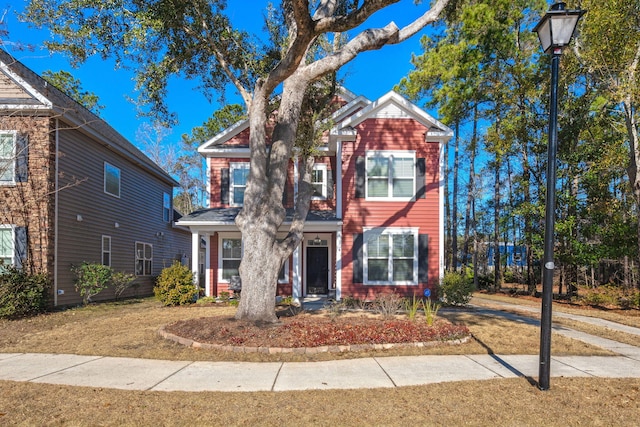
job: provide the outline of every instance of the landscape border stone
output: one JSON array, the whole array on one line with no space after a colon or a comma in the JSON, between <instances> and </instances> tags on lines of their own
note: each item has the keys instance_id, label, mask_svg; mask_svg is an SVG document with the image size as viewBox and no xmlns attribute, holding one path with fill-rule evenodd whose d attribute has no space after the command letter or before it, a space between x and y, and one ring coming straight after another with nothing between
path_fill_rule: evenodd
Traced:
<instances>
[{"instance_id":1,"label":"landscape border stone","mask_svg":"<svg viewBox=\"0 0 640 427\"><path fill-rule=\"evenodd\" d=\"M273 347L256 347L234 346L199 342L172 334L166 331L164 326L158 330L158 334L163 338L177 343L187 347L191 347L201 349L216 350L239 353L257 353L275 354L284 353L307 354L352 352L372 350L386 350L394 348L417 347L431 347L439 345L458 345L466 343L470 340L471 335L460 339L444 341L436 341L404 343L366 344L356 344L310 347L295 347L291 348Z\"/></svg>"}]
</instances>

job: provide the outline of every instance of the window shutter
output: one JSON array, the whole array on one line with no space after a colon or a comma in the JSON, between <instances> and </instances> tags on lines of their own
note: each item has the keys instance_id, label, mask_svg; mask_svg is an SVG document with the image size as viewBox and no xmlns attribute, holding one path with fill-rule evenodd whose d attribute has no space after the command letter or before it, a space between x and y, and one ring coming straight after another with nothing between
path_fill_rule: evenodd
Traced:
<instances>
[{"instance_id":1,"label":"window shutter","mask_svg":"<svg viewBox=\"0 0 640 427\"><path fill-rule=\"evenodd\" d=\"M353 283L364 283L363 274L364 261L363 256L363 234L353 234L353 246L352 250L353 266Z\"/></svg>"},{"instance_id":2,"label":"window shutter","mask_svg":"<svg viewBox=\"0 0 640 427\"><path fill-rule=\"evenodd\" d=\"M230 172L229 168L221 169L221 182L220 186L221 202L223 204L229 204L229 194L230 176Z\"/></svg>"},{"instance_id":3,"label":"window shutter","mask_svg":"<svg viewBox=\"0 0 640 427\"><path fill-rule=\"evenodd\" d=\"M418 281L421 283L428 283L428 234L419 234L418 239Z\"/></svg>"},{"instance_id":4,"label":"window shutter","mask_svg":"<svg viewBox=\"0 0 640 427\"><path fill-rule=\"evenodd\" d=\"M355 191L355 198L365 198L365 189L366 167L366 159L362 156L358 156L356 159L356 168Z\"/></svg>"},{"instance_id":5,"label":"window shutter","mask_svg":"<svg viewBox=\"0 0 640 427\"><path fill-rule=\"evenodd\" d=\"M283 186L282 201L283 207L287 208L288 192L289 179L288 174L287 177L285 179L284 188Z\"/></svg>"},{"instance_id":6,"label":"window shutter","mask_svg":"<svg viewBox=\"0 0 640 427\"><path fill-rule=\"evenodd\" d=\"M15 178L16 182L26 182L28 177L28 140L27 135L18 133L16 136L16 174Z\"/></svg>"},{"instance_id":7,"label":"window shutter","mask_svg":"<svg viewBox=\"0 0 640 427\"><path fill-rule=\"evenodd\" d=\"M27 232L26 227L15 227L14 263L16 268L20 269L27 257Z\"/></svg>"},{"instance_id":8,"label":"window shutter","mask_svg":"<svg viewBox=\"0 0 640 427\"><path fill-rule=\"evenodd\" d=\"M329 200L334 198L334 191L333 187L334 185L334 181L332 173L333 171L329 169L327 171L327 176L326 174L327 181L326 185L327 187L327 191L326 198Z\"/></svg>"},{"instance_id":9,"label":"window shutter","mask_svg":"<svg viewBox=\"0 0 640 427\"><path fill-rule=\"evenodd\" d=\"M415 175L416 181L416 199L424 199L426 196L425 178L426 172L426 163L425 158L417 158L416 161Z\"/></svg>"}]
</instances>

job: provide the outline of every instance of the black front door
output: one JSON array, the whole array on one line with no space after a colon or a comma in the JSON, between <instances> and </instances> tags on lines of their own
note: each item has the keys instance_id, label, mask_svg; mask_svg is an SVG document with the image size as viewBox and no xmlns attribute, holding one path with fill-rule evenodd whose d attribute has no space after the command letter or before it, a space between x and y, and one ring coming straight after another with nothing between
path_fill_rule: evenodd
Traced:
<instances>
[{"instance_id":1,"label":"black front door","mask_svg":"<svg viewBox=\"0 0 640 427\"><path fill-rule=\"evenodd\" d=\"M328 247L307 247L307 270L306 276L307 286L307 294L316 295L324 295L328 294L328 275L329 271L328 254Z\"/></svg>"}]
</instances>

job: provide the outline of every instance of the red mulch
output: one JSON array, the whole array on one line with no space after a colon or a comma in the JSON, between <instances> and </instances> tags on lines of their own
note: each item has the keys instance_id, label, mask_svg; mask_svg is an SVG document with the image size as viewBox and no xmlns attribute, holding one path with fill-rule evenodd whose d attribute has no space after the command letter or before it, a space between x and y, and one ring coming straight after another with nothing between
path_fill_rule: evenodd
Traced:
<instances>
[{"instance_id":1,"label":"red mulch","mask_svg":"<svg viewBox=\"0 0 640 427\"><path fill-rule=\"evenodd\" d=\"M413 321L405 319L379 319L362 316L349 316L329 318L316 315L302 314L291 317L282 317L277 325L261 326L224 317L208 317L179 321L165 327L166 332L202 343L252 347L273 347L290 348L366 344L408 343L415 342L446 341L468 337L470 333L466 326L453 324L444 319L438 319L432 326L428 326L422 317Z\"/></svg>"}]
</instances>

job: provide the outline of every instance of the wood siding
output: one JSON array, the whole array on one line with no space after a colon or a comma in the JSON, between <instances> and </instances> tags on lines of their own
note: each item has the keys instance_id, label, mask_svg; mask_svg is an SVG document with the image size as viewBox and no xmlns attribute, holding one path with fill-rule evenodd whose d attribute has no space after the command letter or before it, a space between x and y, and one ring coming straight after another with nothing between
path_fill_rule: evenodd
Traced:
<instances>
[{"instance_id":1,"label":"wood siding","mask_svg":"<svg viewBox=\"0 0 640 427\"><path fill-rule=\"evenodd\" d=\"M58 289L65 292L58 296L58 305L77 304L81 299L74 289L74 276L70 268L83 262L101 262L103 234L111 237L112 266L114 270L135 273L135 242L151 244L153 248L152 275L138 277L140 295L151 295L154 279L164 267L168 267L176 260L180 261L184 254L190 257L191 237L189 232L173 228L172 223L163 221L163 193L173 194L171 185L158 179L77 130L61 130L59 134L59 159L60 177L58 238ZM120 169L121 186L119 199L104 192L104 161ZM97 295L93 300L105 300L114 298L113 291L109 289Z\"/></svg>"},{"instance_id":2,"label":"wood siding","mask_svg":"<svg viewBox=\"0 0 640 427\"><path fill-rule=\"evenodd\" d=\"M344 203L342 290L342 294L360 298L373 299L376 293L393 290L409 295L413 293L420 294L425 287L433 287L437 285L439 274L438 258L440 213L439 206L439 166L440 144L436 143L424 142L424 136L428 129L412 119L368 119L357 127L358 136L355 142L348 142L343 144L343 199ZM418 286L394 286L366 285L353 283L354 235L361 234L364 227L419 227L419 233L429 235L428 256L428 283L422 283ZM356 198L356 159L365 155L367 150L415 150L417 158L425 158L426 169L425 174L425 198L419 198L414 201L369 201L364 198Z\"/></svg>"}]
</instances>

